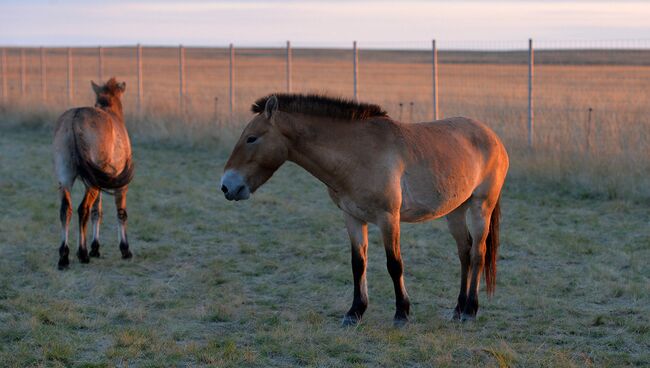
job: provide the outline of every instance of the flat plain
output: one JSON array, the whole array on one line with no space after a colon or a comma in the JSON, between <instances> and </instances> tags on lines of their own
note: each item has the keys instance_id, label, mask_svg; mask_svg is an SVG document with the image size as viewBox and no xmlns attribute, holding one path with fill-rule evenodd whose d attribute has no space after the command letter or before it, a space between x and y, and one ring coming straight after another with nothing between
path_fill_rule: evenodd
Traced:
<instances>
[{"instance_id":1,"label":"flat plain","mask_svg":"<svg viewBox=\"0 0 650 368\"><path fill-rule=\"evenodd\" d=\"M14 367L325 366L337 367L412 366L548 366L647 366L650 359L650 267L650 215L646 202L601 196L559 184L548 185L515 173L508 181L503 194L502 242L496 295L488 300L482 291L480 316L473 324L450 321L460 271L454 244L443 220L402 227L402 241L406 283L413 303L412 322L401 330L392 327L393 294L377 229L371 226L368 275L371 304L360 327L348 329L339 326L352 297L349 246L340 211L329 201L325 187L297 166L288 163L249 201L233 203L224 200L217 184L233 140L191 144L136 138L133 147L138 171L129 193L129 231L134 258L128 261L120 260L115 231L115 209L110 196L104 196L105 221L102 230L102 257L82 266L73 258L69 271L56 270L59 231L57 191L50 156L50 129L15 127L0 129L0 303L0 367ZM72 197L77 206L82 186L78 182ZM77 225L74 219L70 232L74 250Z\"/></svg>"},{"instance_id":2,"label":"flat plain","mask_svg":"<svg viewBox=\"0 0 650 368\"><path fill-rule=\"evenodd\" d=\"M125 110L134 145L136 176L129 193L129 233L135 258L123 262L117 249L115 210L111 197L105 195L101 258L83 266L74 259L68 272L56 271L59 231L57 187L53 173L50 148L53 119L68 107L93 104L89 81L98 77L96 49L73 49L73 102L67 104L65 49L46 49L47 88L42 91L38 49L26 49L25 93L21 93L19 49L8 49L8 98L0 110L0 367L329 366L333 367L418 366L648 366L650 361L650 189L650 53L643 50L539 51L535 80L535 145L527 148L527 70L525 52L445 52L440 54L440 107L442 116L463 115L483 120L503 138L511 158L511 169L503 195L502 242L496 295L488 300L483 291L478 321L462 324L450 321L457 291L460 264L444 219L402 227L402 243L407 285L413 304L413 321L402 330L392 327L394 298L377 229L371 226L368 269L370 306L359 328L343 329L339 324L353 297L348 239L340 211L330 202L324 186L295 165L287 164L248 202L225 202L218 187L221 171L240 129L250 116L249 106L258 96L286 90L284 54L282 49L237 49L235 111L229 115L227 49L187 48L184 111L179 110L178 49L146 47L143 52L143 110L137 111L134 48L106 48L103 74L126 81ZM428 52L360 50L360 96L363 101L379 103L398 121L431 120L431 66ZM352 93L352 56L349 50L295 49L293 63L293 90L349 97ZM76 215L71 226L72 249L76 248ZM82 186L77 182L72 203L78 206Z\"/></svg>"},{"instance_id":3,"label":"flat plain","mask_svg":"<svg viewBox=\"0 0 650 368\"><path fill-rule=\"evenodd\" d=\"M518 158L512 162L515 172L553 183L559 182L614 198L650 199L650 51L629 49L537 50L534 82L534 134L532 151L528 146L528 83L527 54L521 45L508 45L502 52L440 50L439 95L440 117L465 116L484 121L502 137L509 151ZM224 137L224 127L240 127L249 117L250 103L267 94L286 91L286 56L283 48L235 48L234 81L234 111L230 114L229 83L229 51L225 48L189 48L185 49L184 97L181 111L179 84L179 50L172 47L143 47L142 110L137 110L137 67L135 47L104 47L102 76L115 76L128 84L124 103L133 134L152 139L193 142ZM94 103L89 81L99 79L97 48L72 48L72 101L67 102L66 48L44 48L46 67L42 69L39 49L25 49L25 79L21 80L20 49L7 49L7 100L5 112L28 116L17 120L29 120L34 111L48 111L50 120L70 106L89 105ZM381 104L394 119L405 122L433 120L431 55L430 51L370 50L362 47L359 54L359 96L362 101ZM295 48L292 61L292 91L313 92L350 98L353 92L352 52L348 50ZM41 70L45 70L46 85L43 91Z\"/></svg>"}]
</instances>

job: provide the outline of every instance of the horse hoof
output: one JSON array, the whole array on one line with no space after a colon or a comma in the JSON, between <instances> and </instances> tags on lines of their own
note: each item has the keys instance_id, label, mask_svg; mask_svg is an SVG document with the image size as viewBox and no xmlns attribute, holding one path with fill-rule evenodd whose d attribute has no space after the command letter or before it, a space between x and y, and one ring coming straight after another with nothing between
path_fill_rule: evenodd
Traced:
<instances>
[{"instance_id":1,"label":"horse hoof","mask_svg":"<svg viewBox=\"0 0 650 368\"><path fill-rule=\"evenodd\" d=\"M100 253L99 251L100 245L97 240L94 240L91 246L91 250L89 254L90 257L94 257L98 258L100 257Z\"/></svg>"},{"instance_id":2,"label":"horse hoof","mask_svg":"<svg viewBox=\"0 0 650 368\"><path fill-rule=\"evenodd\" d=\"M460 321L463 322L468 322L466 321L472 322L476 320L476 315L466 314L467 313L462 313L462 314L460 317Z\"/></svg>"},{"instance_id":3,"label":"horse hoof","mask_svg":"<svg viewBox=\"0 0 650 368\"><path fill-rule=\"evenodd\" d=\"M120 250L122 255L122 259L128 259L132 258L132 253L130 252L128 243L124 242L122 242L119 244L119 248Z\"/></svg>"},{"instance_id":4,"label":"horse hoof","mask_svg":"<svg viewBox=\"0 0 650 368\"><path fill-rule=\"evenodd\" d=\"M88 256L88 252L85 248L84 250L79 250L77 253L78 258L81 264L82 263L89 263L90 261L89 254Z\"/></svg>"},{"instance_id":5,"label":"horse hoof","mask_svg":"<svg viewBox=\"0 0 650 368\"><path fill-rule=\"evenodd\" d=\"M460 321L461 319L461 315L459 311L455 310L454 311L452 317L452 321Z\"/></svg>"},{"instance_id":6,"label":"horse hoof","mask_svg":"<svg viewBox=\"0 0 650 368\"><path fill-rule=\"evenodd\" d=\"M409 322L408 316L404 315L405 316L398 316L396 315L393 320L393 323L394 327L399 328L401 328L407 325Z\"/></svg>"},{"instance_id":7,"label":"horse hoof","mask_svg":"<svg viewBox=\"0 0 650 368\"><path fill-rule=\"evenodd\" d=\"M61 258L58 263L58 269L61 270L65 270L69 268L69 260L66 256L66 258Z\"/></svg>"},{"instance_id":8,"label":"horse hoof","mask_svg":"<svg viewBox=\"0 0 650 368\"><path fill-rule=\"evenodd\" d=\"M341 322L342 327L352 327L356 326L360 323L361 319L361 318L355 315L346 315L343 317L342 324Z\"/></svg>"},{"instance_id":9,"label":"horse hoof","mask_svg":"<svg viewBox=\"0 0 650 368\"><path fill-rule=\"evenodd\" d=\"M122 255L122 259L129 259L133 256L130 250L126 249L127 250L121 250Z\"/></svg>"}]
</instances>

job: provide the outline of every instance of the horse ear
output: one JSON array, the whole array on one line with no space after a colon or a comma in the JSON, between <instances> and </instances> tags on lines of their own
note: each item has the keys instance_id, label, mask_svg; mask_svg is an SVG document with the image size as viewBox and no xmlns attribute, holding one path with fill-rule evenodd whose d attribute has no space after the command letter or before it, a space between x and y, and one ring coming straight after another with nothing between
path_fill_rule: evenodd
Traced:
<instances>
[{"instance_id":1,"label":"horse ear","mask_svg":"<svg viewBox=\"0 0 650 368\"><path fill-rule=\"evenodd\" d=\"M91 85L93 89L93 90L98 96L101 93L102 89L102 87L98 85L93 81L91 81Z\"/></svg>"},{"instance_id":2,"label":"horse ear","mask_svg":"<svg viewBox=\"0 0 650 368\"><path fill-rule=\"evenodd\" d=\"M126 84L125 82L122 82L118 84L118 86L119 90L123 93L125 92Z\"/></svg>"},{"instance_id":3,"label":"horse ear","mask_svg":"<svg viewBox=\"0 0 650 368\"><path fill-rule=\"evenodd\" d=\"M279 104L277 97L277 96L273 95L267 99L265 106L265 111L264 111L266 119L270 119L273 114L274 113L278 110Z\"/></svg>"}]
</instances>

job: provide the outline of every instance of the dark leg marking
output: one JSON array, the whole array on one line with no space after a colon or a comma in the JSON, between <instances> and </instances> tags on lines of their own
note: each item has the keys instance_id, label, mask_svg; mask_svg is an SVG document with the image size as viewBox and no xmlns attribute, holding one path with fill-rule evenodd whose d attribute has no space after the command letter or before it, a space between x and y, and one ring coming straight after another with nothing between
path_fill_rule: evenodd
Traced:
<instances>
[{"instance_id":1,"label":"dark leg marking","mask_svg":"<svg viewBox=\"0 0 650 368\"><path fill-rule=\"evenodd\" d=\"M89 254L90 258L91 257L99 258L100 256L99 247L100 249L100 244L97 239L93 239L93 241L91 245L91 250Z\"/></svg>"},{"instance_id":2,"label":"dark leg marking","mask_svg":"<svg viewBox=\"0 0 650 368\"><path fill-rule=\"evenodd\" d=\"M58 263L58 269L61 270L68 268L69 264L69 247L63 241L59 249L59 255L60 257Z\"/></svg>"},{"instance_id":3,"label":"dark leg marking","mask_svg":"<svg viewBox=\"0 0 650 368\"><path fill-rule=\"evenodd\" d=\"M59 248L59 254L58 269L62 270L67 268L69 265L69 248L66 241L69 227L70 220L72 215L71 200L69 191L62 188L61 191L61 195L60 218L62 230L62 238L61 244Z\"/></svg>"},{"instance_id":4,"label":"dark leg marking","mask_svg":"<svg viewBox=\"0 0 650 368\"><path fill-rule=\"evenodd\" d=\"M129 248L128 240L126 234L126 223L128 216L126 209L120 207L117 211L118 220L123 230L123 237L120 242L119 246L123 259L128 259L132 258L132 254Z\"/></svg>"},{"instance_id":5,"label":"dark leg marking","mask_svg":"<svg viewBox=\"0 0 650 368\"><path fill-rule=\"evenodd\" d=\"M128 242L120 242L120 244L119 246L122 256L123 259L128 259L132 258L132 254L129 248Z\"/></svg>"},{"instance_id":6,"label":"dark leg marking","mask_svg":"<svg viewBox=\"0 0 650 368\"><path fill-rule=\"evenodd\" d=\"M361 288L366 288L365 281L361 279L365 277L366 265L366 261L365 254L362 255L353 251L351 260L354 280L354 299L351 307L344 317L343 321L343 325L346 326L356 325L360 321L368 306L368 301L367 290ZM363 281L365 285L361 285ZM362 251L365 253L365 249Z\"/></svg>"},{"instance_id":7,"label":"dark leg marking","mask_svg":"<svg viewBox=\"0 0 650 368\"><path fill-rule=\"evenodd\" d=\"M403 273L403 264L401 258L394 257L389 257L387 261L387 268L394 284L394 288L396 296L396 312L394 318L396 325L401 325L408 321L408 316L410 313L410 302L408 296L404 293L402 281Z\"/></svg>"},{"instance_id":8,"label":"dark leg marking","mask_svg":"<svg viewBox=\"0 0 650 368\"><path fill-rule=\"evenodd\" d=\"M367 255L368 242L367 233L367 223L346 214L345 217L347 231L350 238L351 252L351 263L353 275L354 291L354 296L352 306L345 315L342 322L343 326L353 326L359 323L368 306L368 296L366 275Z\"/></svg>"},{"instance_id":9,"label":"dark leg marking","mask_svg":"<svg viewBox=\"0 0 650 368\"><path fill-rule=\"evenodd\" d=\"M91 217L93 225L93 241L91 245L90 257L94 257L99 258L100 254L99 250L100 246L99 239L95 235L95 227L99 228L100 224L101 224L101 220L103 213L101 205L101 192L97 198L91 212Z\"/></svg>"},{"instance_id":10,"label":"dark leg marking","mask_svg":"<svg viewBox=\"0 0 650 368\"><path fill-rule=\"evenodd\" d=\"M80 231L80 245L77 252L77 257L81 263L89 263L90 259L88 253L85 242L85 235L86 225L88 221L89 216L89 212L86 204L84 199L78 208L79 223Z\"/></svg>"}]
</instances>

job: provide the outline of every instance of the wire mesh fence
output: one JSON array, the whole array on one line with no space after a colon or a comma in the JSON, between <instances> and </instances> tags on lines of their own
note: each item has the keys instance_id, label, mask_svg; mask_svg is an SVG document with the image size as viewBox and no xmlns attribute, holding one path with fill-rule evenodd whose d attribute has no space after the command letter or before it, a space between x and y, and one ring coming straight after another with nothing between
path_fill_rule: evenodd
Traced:
<instances>
[{"instance_id":1,"label":"wire mesh fence","mask_svg":"<svg viewBox=\"0 0 650 368\"><path fill-rule=\"evenodd\" d=\"M59 111L71 106L92 105L94 96L88 82L114 76L128 84L124 107L127 113L150 117L172 116L185 123L200 121L209 125L247 121L250 116L249 107L259 96L279 92L311 92L353 98L356 89L360 100L381 104L393 118L406 122L428 121L434 118L432 52L430 43L404 42L395 50L394 45L378 43L358 43L358 75L354 73L354 52L352 47L301 44L285 45L269 48L189 47L143 47L139 64L137 47L69 48L2 48L2 95L5 106L40 106ZM535 41L533 89L534 139L537 146L579 150L585 154L600 149L619 154L629 146L639 147L635 152L648 153L650 63L650 42L643 40L630 41ZM526 146L528 130L529 84L529 46L527 41L487 42L450 42L442 40L437 43L438 52L437 81L439 117L468 116L487 122L510 144Z\"/></svg>"}]
</instances>

